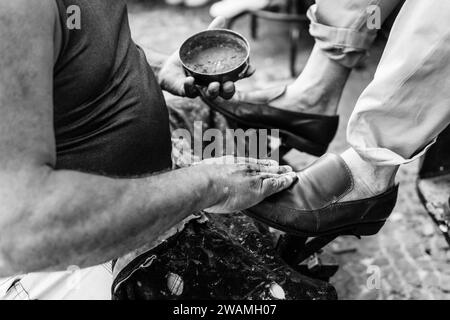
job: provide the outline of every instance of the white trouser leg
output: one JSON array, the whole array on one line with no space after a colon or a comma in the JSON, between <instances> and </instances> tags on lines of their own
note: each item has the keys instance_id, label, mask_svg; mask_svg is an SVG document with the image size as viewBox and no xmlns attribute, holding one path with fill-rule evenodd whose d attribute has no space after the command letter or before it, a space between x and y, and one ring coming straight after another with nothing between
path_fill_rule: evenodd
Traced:
<instances>
[{"instance_id":1,"label":"white trouser leg","mask_svg":"<svg viewBox=\"0 0 450 320\"><path fill-rule=\"evenodd\" d=\"M450 122L450 29L448 25L450 18L450 1L428 0L406 0L394 24L384 53L373 80L360 97L349 122L347 134L349 142L362 158L376 165L399 165L413 160L422 154L426 148Z\"/></svg>"},{"instance_id":2,"label":"white trouser leg","mask_svg":"<svg viewBox=\"0 0 450 320\"><path fill-rule=\"evenodd\" d=\"M364 57L375 39L379 30L374 27L369 21L373 13L372 6L377 6L379 14L378 18L381 26L387 18L403 0L316 0L316 4L311 7L308 12L308 16L311 21L310 28L310 33L315 39L317 44L329 58L347 67L353 67Z\"/></svg>"}]
</instances>

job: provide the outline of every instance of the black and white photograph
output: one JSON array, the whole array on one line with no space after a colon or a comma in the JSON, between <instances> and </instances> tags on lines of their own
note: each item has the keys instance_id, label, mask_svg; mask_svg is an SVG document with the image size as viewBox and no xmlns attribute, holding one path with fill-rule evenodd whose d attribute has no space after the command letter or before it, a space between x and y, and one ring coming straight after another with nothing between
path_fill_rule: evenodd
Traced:
<instances>
[{"instance_id":1,"label":"black and white photograph","mask_svg":"<svg viewBox=\"0 0 450 320\"><path fill-rule=\"evenodd\" d=\"M148 319L246 319L292 319L306 301L391 300L450 300L450 0L0 0L0 305L9 301L147 301L149 309L167 316L147 315Z\"/></svg>"}]
</instances>

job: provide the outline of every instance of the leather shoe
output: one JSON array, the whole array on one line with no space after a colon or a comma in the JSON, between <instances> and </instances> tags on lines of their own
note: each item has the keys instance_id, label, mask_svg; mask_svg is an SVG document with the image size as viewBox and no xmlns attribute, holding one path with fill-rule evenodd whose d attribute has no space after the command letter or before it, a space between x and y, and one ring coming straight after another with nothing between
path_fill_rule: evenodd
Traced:
<instances>
[{"instance_id":1,"label":"leather shoe","mask_svg":"<svg viewBox=\"0 0 450 320\"><path fill-rule=\"evenodd\" d=\"M339 122L339 116L331 116L290 111L277 108L270 106L270 102L286 93L286 87L254 92L242 98L242 93L238 93L230 100L225 100L221 98L209 99L202 91L202 99L210 108L222 114L226 117L247 128L258 129L279 129L281 138L285 137L284 142L291 147L316 156L321 156L326 152L337 131Z\"/></svg>"},{"instance_id":2,"label":"leather shoe","mask_svg":"<svg viewBox=\"0 0 450 320\"><path fill-rule=\"evenodd\" d=\"M348 235L365 236L377 234L390 215L396 203L398 191L398 186L393 187L384 193L373 197L355 201L338 202L353 189L354 185L351 173L345 162L339 155L327 154L306 169L298 173L298 182L288 190L271 197L258 205L245 211L246 214L277 229L303 237L312 237L332 235Z\"/></svg>"}]
</instances>

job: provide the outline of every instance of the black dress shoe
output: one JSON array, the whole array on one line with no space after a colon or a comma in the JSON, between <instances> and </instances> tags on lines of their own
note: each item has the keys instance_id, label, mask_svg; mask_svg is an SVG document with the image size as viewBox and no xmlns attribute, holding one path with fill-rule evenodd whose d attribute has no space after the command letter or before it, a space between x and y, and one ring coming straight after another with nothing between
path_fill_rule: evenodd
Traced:
<instances>
[{"instance_id":1,"label":"black dress shoe","mask_svg":"<svg viewBox=\"0 0 450 320\"><path fill-rule=\"evenodd\" d=\"M268 90L261 91L262 95L257 92L251 93L251 97L247 97L243 98L238 96L230 100L226 100L219 98L213 100L209 99L203 94L202 98L207 105L211 108L222 114L226 117L247 128L260 129L279 129L281 138L285 138L284 143L291 147L316 156L321 156L326 152L330 143L333 139L338 128L339 120L339 116L330 116L289 111L276 108L270 106L270 102L284 94L287 87L272 89L274 93L270 99L266 98Z\"/></svg>"},{"instance_id":2,"label":"black dress shoe","mask_svg":"<svg viewBox=\"0 0 450 320\"><path fill-rule=\"evenodd\" d=\"M396 203L398 186L394 187L382 194L374 197L356 201L338 202L353 189L353 180L349 169L343 159L339 155L327 154L312 165L298 174L299 180L293 187L264 201L260 204L245 211L246 214L277 229L303 237L313 237L333 235L348 235L365 236L377 234L390 215Z\"/></svg>"}]
</instances>

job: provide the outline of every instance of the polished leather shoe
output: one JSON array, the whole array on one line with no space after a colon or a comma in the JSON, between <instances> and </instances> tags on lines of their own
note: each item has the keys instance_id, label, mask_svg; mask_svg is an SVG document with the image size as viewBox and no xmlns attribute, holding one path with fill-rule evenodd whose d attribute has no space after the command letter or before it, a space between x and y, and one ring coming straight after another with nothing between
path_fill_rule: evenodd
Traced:
<instances>
[{"instance_id":1,"label":"polished leather shoe","mask_svg":"<svg viewBox=\"0 0 450 320\"><path fill-rule=\"evenodd\" d=\"M377 234L390 215L396 203L398 191L398 186L393 187L384 193L373 197L355 201L338 202L352 190L354 186L351 173L343 159L339 155L327 154L306 169L298 173L298 182L289 189L267 199L258 205L245 211L246 214L257 220L282 231L304 237L313 237L333 235L348 235L365 236Z\"/></svg>"},{"instance_id":2,"label":"polished leather shoe","mask_svg":"<svg viewBox=\"0 0 450 320\"><path fill-rule=\"evenodd\" d=\"M222 114L226 117L247 128L258 129L278 129L285 144L301 151L317 156L323 155L327 150L337 131L339 122L339 117L290 111L269 106L271 102L286 93L286 87L250 93L244 97L242 93L237 93L233 99L229 100L225 100L221 98L211 99L202 94L203 101L212 109Z\"/></svg>"}]
</instances>

